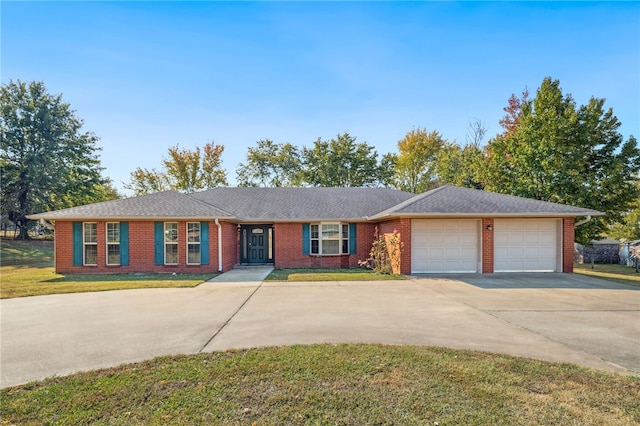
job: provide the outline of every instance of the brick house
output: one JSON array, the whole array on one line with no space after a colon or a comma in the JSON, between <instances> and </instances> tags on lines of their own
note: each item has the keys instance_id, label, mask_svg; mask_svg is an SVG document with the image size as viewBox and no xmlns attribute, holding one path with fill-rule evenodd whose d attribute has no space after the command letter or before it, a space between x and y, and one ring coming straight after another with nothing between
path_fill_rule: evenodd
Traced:
<instances>
[{"instance_id":1,"label":"brick house","mask_svg":"<svg viewBox=\"0 0 640 426\"><path fill-rule=\"evenodd\" d=\"M55 267L57 273L160 272L207 272L226 271L240 264L272 264L277 268L300 267L323 267L338 268L357 267L359 260L367 259L376 229L382 234L398 232L403 243L400 268L403 274L461 272L482 273L530 271L573 272L574 218L601 215L598 211L454 186L444 186L418 195L386 188L217 188L190 194L170 191L31 215L30 219L45 219L55 223Z\"/></svg>"}]
</instances>

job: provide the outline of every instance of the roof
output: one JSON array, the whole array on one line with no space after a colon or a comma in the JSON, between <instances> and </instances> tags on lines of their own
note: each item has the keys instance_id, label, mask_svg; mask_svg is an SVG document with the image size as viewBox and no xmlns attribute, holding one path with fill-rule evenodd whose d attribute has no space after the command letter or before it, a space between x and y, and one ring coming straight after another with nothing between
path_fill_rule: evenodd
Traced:
<instances>
[{"instance_id":1,"label":"roof","mask_svg":"<svg viewBox=\"0 0 640 426\"><path fill-rule=\"evenodd\" d=\"M247 222L252 221L258 222L265 221L273 222L299 220L317 221L326 220L366 220L367 216L380 212L411 198L414 194L387 188L325 188L321 187L301 188L282 187L278 188L248 187L239 188L215 188L192 194L191 196L206 203L232 212L239 220Z\"/></svg>"},{"instance_id":2,"label":"roof","mask_svg":"<svg viewBox=\"0 0 640 426\"><path fill-rule=\"evenodd\" d=\"M264 188L260 187L216 188L190 194L168 191L147 195L92 204L27 216L31 219L66 220L113 220L136 219L140 220L179 219L210 220L214 218L250 223L256 222L325 221L335 220L352 221L382 220L398 217L519 217L534 216L551 217L603 215L598 211L478 190L451 186L444 186L418 195L387 188Z\"/></svg>"},{"instance_id":3,"label":"roof","mask_svg":"<svg viewBox=\"0 0 640 426\"><path fill-rule=\"evenodd\" d=\"M378 214L374 215L369 219L382 219L388 217L403 217L418 216L422 217L437 216L490 216L494 217L507 216L556 216L594 216L603 215L604 213L593 210L508 195L473 189L446 185L418 195Z\"/></svg>"},{"instance_id":4,"label":"roof","mask_svg":"<svg viewBox=\"0 0 640 426\"><path fill-rule=\"evenodd\" d=\"M213 217L224 218L233 218L231 214L221 209L206 204L185 194L175 191L165 191L152 194L91 204L28 216L29 219L66 220L92 220L141 219L179 219L183 218L196 219L209 219Z\"/></svg>"}]
</instances>

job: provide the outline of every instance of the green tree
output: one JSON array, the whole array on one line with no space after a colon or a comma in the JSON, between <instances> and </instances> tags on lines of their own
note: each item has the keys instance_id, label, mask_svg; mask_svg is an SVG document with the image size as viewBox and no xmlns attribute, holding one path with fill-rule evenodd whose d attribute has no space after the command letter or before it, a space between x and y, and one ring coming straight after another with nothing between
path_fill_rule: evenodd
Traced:
<instances>
[{"instance_id":1,"label":"green tree","mask_svg":"<svg viewBox=\"0 0 640 426\"><path fill-rule=\"evenodd\" d=\"M246 163L240 163L236 171L238 186L247 186L276 187L291 186L300 186L301 182L301 169L302 165L298 148L289 143L278 144L269 139L264 139L257 142L257 146L248 148L246 159Z\"/></svg>"},{"instance_id":2,"label":"green tree","mask_svg":"<svg viewBox=\"0 0 640 426\"><path fill-rule=\"evenodd\" d=\"M132 180L124 186L138 195L168 190L175 190L188 193L204 189L227 185L226 172L221 166L221 157L225 146L209 143L204 146L202 150L198 147L194 150L182 149L177 145L168 149L169 157L162 160L164 170L138 168L130 174Z\"/></svg>"},{"instance_id":3,"label":"green tree","mask_svg":"<svg viewBox=\"0 0 640 426\"><path fill-rule=\"evenodd\" d=\"M447 184L478 189L484 189L483 177L485 169L485 157L482 149L474 144L468 144L462 147L454 143L447 142L439 151L435 166L438 184L443 186Z\"/></svg>"},{"instance_id":4,"label":"green tree","mask_svg":"<svg viewBox=\"0 0 640 426\"><path fill-rule=\"evenodd\" d=\"M97 154L100 149L96 145L98 137L92 133L82 131L83 121L77 117L68 103L63 102L62 95L49 94L43 82L23 82L19 80L10 82L0 88L0 172L2 179L0 194L1 213L27 224L26 214L70 207L114 198L118 196L108 179L101 177L102 168ZM22 226L19 238L28 238L27 227Z\"/></svg>"},{"instance_id":5,"label":"green tree","mask_svg":"<svg viewBox=\"0 0 640 426\"><path fill-rule=\"evenodd\" d=\"M622 241L631 241L640 239L640 196L630 205L630 210L624 213L620 221L612 224L606 234L610 237ZM637 180L636 187L640 195L640 180Z\"/></svg>"},{"instance_id":6,"label":"green tree","mask_svg":"<svg viewBox=\"0 0 640 426\"><path fill-rule=\"evenodd\" d=\"M426 129L418 128L410 131L398 142L398 153L395 161L394 180L394 186L398 189L414 193L422 193L437 186L437 179L436 164L439 152L444 146L446 141L442 137L437 131L428 132Z\"/></svg>"},{"instance_id":7,"label":"green tree","mask_svg":"<svg viewBox=\"0 0 640 426\"><path fill-rule=\"evenodd\" d=\"M577 107L570 94L563 95L557 79L545 78L534 99L523 101L517 124L489 142L487 149L486 189L498 192L595 209L607 213L603 218L597 218L576 229L576 240L584 244L602 233L612 224L621 220L621 216L638 196L638 189L635 184L640 164L640 152L635 138L631 137L625 142L618 130L620 125L611 108L604 110L604 99L591 98L587 105Z\"/></svg>"},{"instance_id":8,"label":"green tree","mask_svg":"<svg viewBox=\"0 0 640 426\"><path fill-rule=\"evenodd\" d=\"M381 169L378 163L376 150L365 142L356 143L356 138L346 132L329 141L322 141L319 137L312 148L304 148L302 153L303 163L302 177L304 182L311 186L332 187L371 187L380 185L381 175Z\"/></svg>"}]
</instances>

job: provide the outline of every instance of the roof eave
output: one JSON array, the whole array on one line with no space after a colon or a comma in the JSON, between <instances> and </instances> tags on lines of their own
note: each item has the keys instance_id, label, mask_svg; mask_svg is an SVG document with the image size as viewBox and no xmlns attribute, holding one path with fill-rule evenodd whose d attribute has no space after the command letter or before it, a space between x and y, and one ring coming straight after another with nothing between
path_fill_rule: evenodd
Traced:
<instances>
[{"instance_id":1,"label":"roof eave","mask_svg":"<svg viewBox=\"0 0 640 426\"><path fill-rule=\"evenodd\" d=\"M390 213L374 215L367 218L370 221L374 221L399 218L434 218L459 217L480 218L487 217L501 217L505 218L512 217L568 217L595 216L602 216L606 213L595 211L587 211L585 212L529 212L507 213L483 213L479 212L471 213L446 213L440 212L418 213Z\"/></svg>"},{"instance_id":2,"label":"roof eave","mask_svg":"<svg viewBox=\"0 0 640 426\"><path fill-rule=\"evenodd\" d=\"M187 220L202 221L211 221L216 219L221 220L235 221L236 217L230 217L210 215L206 216L122 216L83 216L51 216L44 214L26 215L26 217L31 220L39 220L41 219L53 221L161 221L183 221Z\"/></svg>"}]
</instances>

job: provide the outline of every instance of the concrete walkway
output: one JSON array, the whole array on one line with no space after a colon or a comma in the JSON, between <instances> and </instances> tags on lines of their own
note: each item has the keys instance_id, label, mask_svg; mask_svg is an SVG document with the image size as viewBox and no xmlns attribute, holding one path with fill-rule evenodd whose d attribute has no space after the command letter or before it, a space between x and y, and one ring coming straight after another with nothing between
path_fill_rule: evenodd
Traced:
<instances>
[{"instance_id":1,"label":"concrete walkway","mask_svg":"<svg viewBox=\"0 0 640 426\"><path fill-rule=\"evenodd\" d=\"M162 355L185 354L251 347L328 342L376 342L390 344L434 345L505 353L545 360L569 362L596 368L627 373L640 373L640 289L576 275L552 274L531 277L519 285L501 275L492 282L485 275L474 282L473 277L423 277L402 281L299 283L255 281L258 271L251 281L232 281L243 272L232 271L196 288L174 289L149 289L43 296L0 300L0 388L52 376L140 361Z\"/></svg>"},{"instance_id":2,"label":"concrete walkway","mask_svg":"<svg viewBox=\"0 0 640 426\"><path fill-rule=\"evenodd\" d=\"M248 282L246 283L255 282L261 282L275 269L271 266L238 266L233 269L217 276L207 282Z\"/></svg>"}]
</instances>

